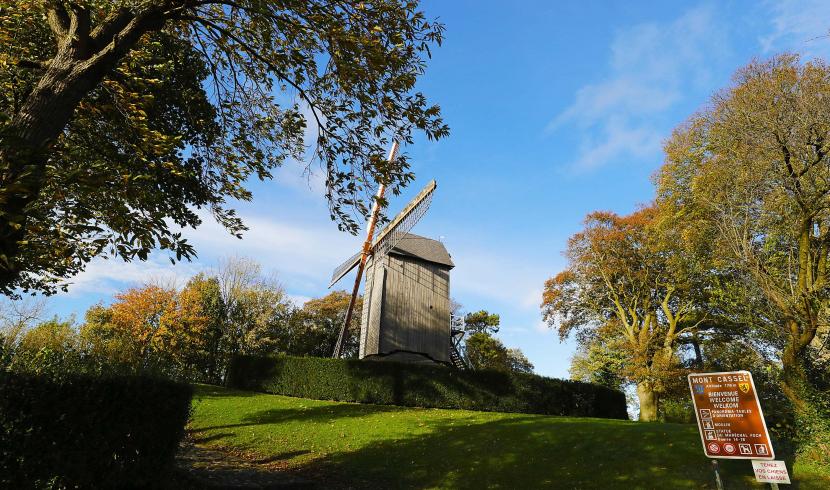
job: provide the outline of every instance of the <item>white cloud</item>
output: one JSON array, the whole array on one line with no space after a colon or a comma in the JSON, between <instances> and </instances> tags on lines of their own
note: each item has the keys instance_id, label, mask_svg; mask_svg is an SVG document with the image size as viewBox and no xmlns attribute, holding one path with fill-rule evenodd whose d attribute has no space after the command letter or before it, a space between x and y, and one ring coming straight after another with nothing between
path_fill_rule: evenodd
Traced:
<instances>
[{"instance_id":1,"label":"white cloud","mask_svg":"<svg viewBox=\"0 0 830 490\"><path fill-rule=\"evenodd\" d=\"M291 294L287 294L288 299L297 307L302 307L304 304L312 299L310 296Z\"/></svg>"},{"instance_id":2,"label":"white cloud","mask_svg":"<svg viewBox=\"0 0 830 490\"><path fill-rule=\"evenodd\" d=\"M618 116L611 116L605 120L599 129L600 135L584 135L580 147L579 156L574 164L576 170L591 170L599 167L621 155L625 155L637 158L646 158L657 153L661 150L661 132L651 127L632 124L625 119Z\"/></svg>"},{"instance_id":3,"label":"white cloud","mask_svg":"<svg viewBox=\"0 0 830 490\"><path fill-rule=\"evenodd\" d=\"M338 231L336 226L316 226L278 221L256 215L241 215L242 219L250 229L244 233L241 240L231 235L209 215L204 215L202 224L197 230L184 230L185 236L198 252L198 259L191 262L185 261L172 265L164 252L154 250L148 261L123 262L119 259L95 259L87 266L86 270L72 279L69 291L72 295L91 293L111 295L127 287L148 282L158 282L180 287L193 275L215 267L219 259L234 255L251 257L261 264L265 272L274 272L291 291L323 291L333 269L358 250L361 238ZM307 295L291 294L291 299L300 304L310 299Z\"/></svg>"},{"instance_id":4,"label":"white cloud","mask_svg":"<svg viewBox=\"0 0 830 490\"><path fill-rule=\"evenodd\" d=\"M69 281L69 294L73 296L94 293L112 295L125 288L151 282L175 286L181 286L193 275L202 269L201 264L185 262L172 266L166 256L161 253L154 253L147 262L138 261L126 262L116 258L105 260L100 258L94 260L88 264L85 270Z\"/></svg>"},{"instance_id":5,"label":"white cloud","mask_svg":"<svg viewBox=\"0 0 830 490\"><path fill-rule=\"evenodd\" d=\"M241 240L232 236L217 223L208 217L196 231L191 230L185 234L200 253L200 257L215 259L230 255L252 256L267 270L274 270L286 284L304 289L324 287L328 282L332 270L359 249L361 236L353 236L338 230L334 224L318 225L280 221L259 215L241 215L242 219L250 229L244 233Z\"/></svg>"},{"instance_id":6,"label":"white cloud","mask_svg":"<svg viewBox=\"0 0 830 490\"><path fill-rule=\"evenodd\" d=\"M623 30L616 35L611 45L610 76L605 80L583 86L577 91L573 102L550 122L547 129L548 133L572 126L578 129L581 141L577 155L569 168L580 171L596 168L623 157L642 159L659 154L661 140L666 131L659 123L659 116L683 100L684 94L691 89L705 84L710 77L709 66L725 53L725 30L721 28L711 8L703 7L691 10L673 21L666 23L645 23Z\"/></svg>"},{"instance_id":7,"label":"white cloud","mask_svg":"<svg viewBox=\"0 0 830 490\"><path fill-rule=\"evenodd\" d=\"M533 266L531 262L514 255L503 255L497 252L471 248L461 249L453 247L453 260L456 266L452 271L451 284L453 295L475 294L526 310L537 309L541 298L541 287L550 272L543 267Z\"/></svg>"},{"instance_id":8,"label":"white cloud","mask_svg":"<svg viewBox=\"0 0 830 490\"><path fill-rule=\"evenodd\" d=\"M323 170L315 163L298 162L293 160L289 160L273 171L273 179L278 185L283 186L300 191L302 195L310 199L318 199L325 194L325 178Z\"/></svg>"},{"instance_id":9,"label":"white cloud","mask_svg":"<svg viewBox=\"0 0 830 490\"><path fill-rule=\"evenodd\" d=\"M777 0L765 2L765 7L770 11L772 32L758 39L765 54L770 54L780 51L793 51L810 56L827 56L830 52L830 40L827 36L830 31L830 3L825 0Z\"/></svg>"}]
</instances>

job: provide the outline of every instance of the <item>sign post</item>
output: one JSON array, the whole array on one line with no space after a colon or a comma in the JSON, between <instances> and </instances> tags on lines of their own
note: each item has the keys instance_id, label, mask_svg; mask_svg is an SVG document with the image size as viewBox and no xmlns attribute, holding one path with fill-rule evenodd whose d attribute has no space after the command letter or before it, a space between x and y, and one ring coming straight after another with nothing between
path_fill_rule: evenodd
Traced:
<instances>
[{"instance_id":1,"label":"sign post","mask_svg":"<svg viewBox=\"0 0 830 490\"><path fill-rule=\"evenodd\" d=\"M729 372L689 374L688 378L697 420L705 455L710 458L766 460L774 460L774 452L752 378L751 373L745 371Z\"/></svg>"},{"instance_id":2,"label":"sign post","mask_svg":"<svg viewBox=\"0 0 830 490\"><path fill-rule=\"evenodd\" d=\"M705 455L712 459L717 486L721 490L722 485L715 458L732 459L751 459L758 482L770 482L777 489L777 483L789 483L788 476L784 482L778 461L768 461L774 459L774 452L751 374L745 370L734 372L698 373L689 374L688 378L697 422ZM759 474L759 467L763 477L776 479L763 479ZM786 466L782 474L786 476Z\"/></svg>"}]
</instances>

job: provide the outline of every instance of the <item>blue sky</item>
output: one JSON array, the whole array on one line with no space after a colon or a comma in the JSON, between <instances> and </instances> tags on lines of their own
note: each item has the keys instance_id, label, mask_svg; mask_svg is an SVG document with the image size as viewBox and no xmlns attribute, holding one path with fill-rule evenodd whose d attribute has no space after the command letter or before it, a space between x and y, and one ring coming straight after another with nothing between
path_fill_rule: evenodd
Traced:
<instances>
[{"instance_id":1,"label":"blue sky","mask_svg":"<svg viewBox=\"0 0 830 490\"><path fill-rule=\"evenodd\" d=\"M830 39L822 38L830 28L830 1L728 2L530 2L474 1L428 1L422 6L429 16L438 16L447 26L445 45L436 50L419 88L441 106L452 136L439 142L419 141L403 150L411 155L418 180L400 197L392 200L390 212L398 210L431 178L439 183L430 211L412 232L443 240L457 265L451 275L452 296L470 310L484 309L501 314L502 328L498 335L508 346L521 348L541 374L566 378L573 344L563 343L542 324L539 307L543 282L566 265L561 253L587 212L602 208L625 214L652 197L650 177L662 161L661 144L675 126L705 104L712 93L728 84L733 71L755 57L764 58L785 50L811 57L830 56ZM187 234L200 252L196 261L172 266L162 253L141 264L99 259L74 280L70 292L48 299L49 314L81 316L89 305L110 301L114 292L149 279L175 279L182 285L191 274L214 267L220 258L232 254L252 257L279 276L287 291L298 301L325 294L330 271L359 248L360 238L341 233L329 219L318 174L303 175L303 164L282 167L272 182L252 183L255 200L236 207L251 229L240 242L211 222Z\"/></svg>"}]
</instances>

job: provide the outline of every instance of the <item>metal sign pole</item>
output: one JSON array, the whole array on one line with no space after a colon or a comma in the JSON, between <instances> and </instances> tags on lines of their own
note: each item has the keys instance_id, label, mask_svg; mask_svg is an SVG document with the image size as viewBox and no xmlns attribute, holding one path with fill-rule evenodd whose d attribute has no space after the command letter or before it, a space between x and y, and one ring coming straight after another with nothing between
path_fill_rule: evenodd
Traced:
<instances>
[{"instance_id":1,"label":"metal sign pole","mask_svg":"<svg viewBox=\"0 0 830 490\"><path fill-rule=\"evenodd\" d=\"M722 490L724 489L722 481L719 472L719 467L718 462L715 458L711 460L714 472L716 483L717 490Z\"/></svg>"}]
</instances>

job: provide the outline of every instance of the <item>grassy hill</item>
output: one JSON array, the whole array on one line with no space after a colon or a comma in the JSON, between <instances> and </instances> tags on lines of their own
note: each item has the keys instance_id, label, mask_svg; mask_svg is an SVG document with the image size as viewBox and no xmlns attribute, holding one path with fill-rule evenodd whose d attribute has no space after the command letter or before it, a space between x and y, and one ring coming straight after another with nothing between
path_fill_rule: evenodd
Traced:
<instances>
[{"instance_id":1,"label":"grassy hill","mask_svg":"<svg viewBox=\"0 0 830 490\"><path fill-rule=\"evenodd\" d=\"M267 463L276 470L298 474L327 485L384 488L621 488L714 488L710 462L703 456L699 437L694 426L674 424L645 424L614 420L365 405L322 401L236 391L210 386L197 386L190 436L200 445L227 450ZM749 461L722 461L722 473L727 488L763 488L754 482ZM830 475L797 466L795 472L801 488L830 488Z\"/></svg>"}]
</instances>

